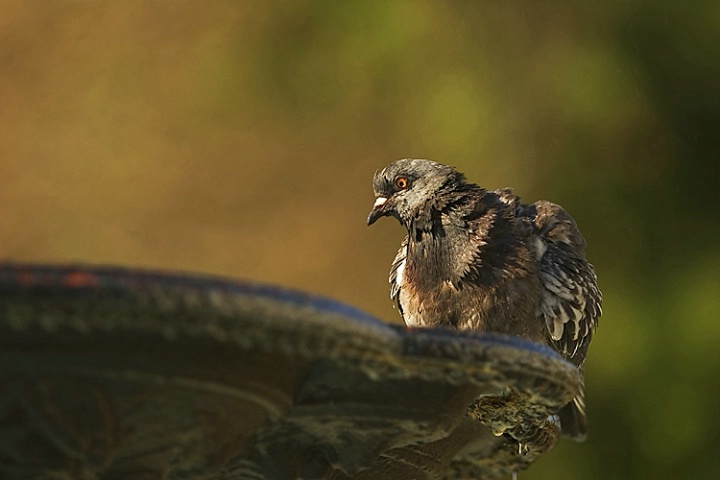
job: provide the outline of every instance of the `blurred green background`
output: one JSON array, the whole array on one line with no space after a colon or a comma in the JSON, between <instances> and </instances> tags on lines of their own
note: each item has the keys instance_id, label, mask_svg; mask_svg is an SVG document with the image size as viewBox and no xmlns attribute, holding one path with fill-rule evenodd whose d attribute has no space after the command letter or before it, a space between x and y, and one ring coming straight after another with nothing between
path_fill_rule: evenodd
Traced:
<instances>
[{"instance_id":1,"label":"blurred green background","mask_svg":"<svg viewBox=\"0 0 720 480\"><path fill-rule=\"evenodd\" d=\"M604 314L589 357L587 379L590 438L584 445L564 442L520 477L524 479L584 479L720 478L720 399L720 203L718 199L720 148L720 2L628 1L385 1L0 1L0 257L14 261L85 262L204 272L271 282L322 294L360 307L391 323L400 321L388 298L387 271L404 232L393 219L366 228L365 220L372 203L372 172L395 159L414 155L452 164L488 189L512 185L528 202L546 197L567 207L584 230L605 297Z\"/></svg>"}]
</instances>

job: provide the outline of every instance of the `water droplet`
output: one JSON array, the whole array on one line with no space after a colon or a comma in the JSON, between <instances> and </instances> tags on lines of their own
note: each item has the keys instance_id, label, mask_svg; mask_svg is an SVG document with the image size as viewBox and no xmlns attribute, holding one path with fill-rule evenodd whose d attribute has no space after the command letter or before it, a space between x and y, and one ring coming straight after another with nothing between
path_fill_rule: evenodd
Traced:
<instances>
[{"instance_id":1,"label":"water droplet","mask_svg":"<svg viewBox=\"0 0 720 480\"><path fill-rule=\"evenodd\" d=\"M527 444L523 444L522 442L518 442L518 454L523 456L527 454L529 450L529 448Z\"/></svg>"}]
</instances>

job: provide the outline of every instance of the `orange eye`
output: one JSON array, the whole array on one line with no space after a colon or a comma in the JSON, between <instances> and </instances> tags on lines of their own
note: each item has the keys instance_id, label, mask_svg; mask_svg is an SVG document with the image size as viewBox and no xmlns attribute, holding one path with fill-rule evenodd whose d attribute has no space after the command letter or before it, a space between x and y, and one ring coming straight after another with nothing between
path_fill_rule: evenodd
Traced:
<instances>
[{"instance_id":1,"label":"orange eye","mask_svg":"<svg viewBox=\"0 0 720 480\"><path fill-rule=\"evenodd\" d=\"M395 179L395 185L398 189L402 190L407 188L408 186L408 180L405 176L400 176Z\"/></svg>"}]
</instances>

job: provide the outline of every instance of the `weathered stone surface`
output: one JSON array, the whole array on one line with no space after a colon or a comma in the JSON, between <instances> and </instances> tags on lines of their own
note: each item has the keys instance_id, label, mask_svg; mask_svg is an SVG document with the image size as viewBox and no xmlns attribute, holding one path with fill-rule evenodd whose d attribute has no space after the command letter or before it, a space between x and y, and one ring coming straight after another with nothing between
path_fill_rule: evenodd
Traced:
<instances>
[{"instance_id":1,"label":"weathered stone surface","mask_svg":"<svg viewBox=\"0 0 720 480\"><path fill-rule=\"evenodd\" d=\"M559 430L549 415L579 392L581 377L575 368L547 348L517 339L492 335L476 335L438 330L409 330L384 324L352 308L329 300L275 288L203 277L178 276L118 269L0 265L0 478L59 479L272 479L383 480L496 478L524 468L556 442Z\"/></svg>"}]
</instances>

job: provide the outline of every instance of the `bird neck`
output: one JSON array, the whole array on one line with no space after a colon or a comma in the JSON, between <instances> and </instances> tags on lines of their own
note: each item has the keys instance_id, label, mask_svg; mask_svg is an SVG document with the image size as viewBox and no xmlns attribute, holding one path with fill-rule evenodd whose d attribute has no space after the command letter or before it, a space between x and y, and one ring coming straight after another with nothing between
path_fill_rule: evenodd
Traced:
<instances>
[{"instance_id":1,"label":"bird neck","mask_svg":"<svg viewBox=\"0 0 720 480\"><path fill-rule=\"evenodd\" d=\"M468 236L465 227L464 217L474 209L474 202L486 192L475 185L469 184L446 193L440 192L406 224L408 231L408 241L406 274L424 283L426 288L434 288L439 283L448 281L453 282L461 275L457 270L457 260L465 248Z\"/></svg>"},{"instance_id":2,"label":"bird neck","mask_svg":"<svg viewBox=\"0 0 720 480\"><path fill-rule=\"evenodd\" d=\"M466 185L464 189L454 191L449 195L435 197L433 204L423 210L424 214L416 217L408 225L408 245L405 275L425 284L421 286L430 289L443 282L449 282L454 285L464 279L469 273L478 277L479 283L491 283L504 274L508 262L514 262L517 251L513 248L519 241L508 218L508 205L501 201L496 193L486 191L475 185Z\"/></svg>"},{"instance_id":3,"label":"bird neck","mask_svg":"<svg viewBox=\"0 0 720 480\"><path fill-rule=\"evenodd\" d=\"M412 217L405 222L406 227L411 235L431 234L436 237L445 235L445 227L443 223L454 217L460 218L474 209L474 204L488 192L475 184L464 184L458 185L444 185L418 209Z\"/></svg>"},{"instance_id":4,"label":"bird neck","mask_svg":"<svg viewBox=\"0 0 720 480\"><path fill-rule=\"evenodd\" d=\"M430 290L434 289L443 282L452 280L453 276L452 268L453 250L452 245L442 225L438 222L430 230L420 229L415 229L409 232L405 270L405 275L415 286L425 290Z\"/></svg>"}]
</instances>

